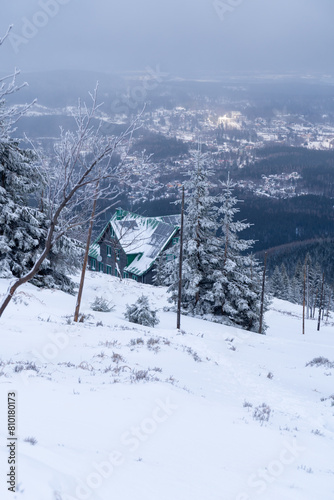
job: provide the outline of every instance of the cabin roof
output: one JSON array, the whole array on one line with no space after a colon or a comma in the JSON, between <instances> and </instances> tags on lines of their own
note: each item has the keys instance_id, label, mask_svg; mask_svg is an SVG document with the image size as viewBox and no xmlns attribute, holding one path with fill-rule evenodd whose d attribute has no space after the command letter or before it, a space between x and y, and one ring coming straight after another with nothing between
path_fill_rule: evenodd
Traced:
<instances>
[{"instance_id":1,"label":"cabin roof","mask_svg":"<svg viewBox=\"0 0 334 500\"><path fill-rule=\"evenodd\" d=\"M112 217L98 237L91 246L89 254L91 258L97 258L102 238L109 226L112 228L119 243L126 255L136 255L135 259L129 265L124 268L124 271L132 273L141 276L151 268L154 262L170 241L179 229L180 216L145 217L119 208Z\"/></svg>"}]
</instances>

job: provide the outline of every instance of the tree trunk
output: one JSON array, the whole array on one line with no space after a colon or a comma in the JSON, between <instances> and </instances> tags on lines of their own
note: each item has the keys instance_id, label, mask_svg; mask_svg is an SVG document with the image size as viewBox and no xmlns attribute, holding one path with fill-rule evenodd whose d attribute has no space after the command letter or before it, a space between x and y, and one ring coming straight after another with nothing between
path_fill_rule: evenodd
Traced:
<instances>
[{"instance_id":1,"label":"tree trunk","mask_svg":"<svg viewBox=\"0 0 334 500\"><path fill-rule=\"evenodd\" d=\"M16 279L12 285L8 288L7 293L4 298L0 306L0 318L13 297L16 291L20 286L24 284L30 280L36 275L40 268L50 251L52 247L52 239L54 231L54 225L52 222L49 228L44 250L30 271L20 278Z\"/></svg>"},{"instance_id":2,"label":"tree trunk","mask_svg":"<svg viewBox=\"0 0 334 500\"><path fill-rule=\"evenodd\" d=\"M99 181L97 181L94 199L93 206L87 238L83 265L82 269L80 282L77 300L74 317L74 322L78 322L80 308L82 296L84 284L86 268L87 267L89 250L92 232L94 220L97 201L98 193Z\"/></svg>"}]
</instances>

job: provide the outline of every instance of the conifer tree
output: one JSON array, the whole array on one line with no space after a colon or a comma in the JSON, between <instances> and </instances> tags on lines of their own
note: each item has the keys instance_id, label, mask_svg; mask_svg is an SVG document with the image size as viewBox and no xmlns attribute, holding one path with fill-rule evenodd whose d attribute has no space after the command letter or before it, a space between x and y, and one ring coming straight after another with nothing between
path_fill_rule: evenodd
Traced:
<instances>
[{"instance_id":1,"label":"conifer tree","mask_svg":"<svg viewBox=\"0 0 334 500\"><path fill-rule=\"evenodd\" d=\"M230 180L223 186L223 193L219 198L209 195L210 170L207 157L198 152L194 156L194 169L190 174L190 178L186 185L187 189L184 234L184 252L182 286L182 307L184 313L201 316L212 315L219 321L227 321L250 330L258 331L259 323L262 279L258 262L250 256L244 254L253 246L254 241L239 239L238 233L250 226L247 222L234 221L234 217L240 211L236 206L238 200L231 194L234 186ZM174 266L174 273L170 270L169 275L173 281L169 289L172 293L171 299L176 303L177 297L177 287L178 283L175 261ZM219 228L222 235L217 236ZM266 298L265 305L266 310L268 302Z\"/></svg>"},{"instance_id":2,"label":"conifer tree","mask_svg":"<svg viewBox=\"0 0 334 500\"><path fill-rule=\"evenodd\" d=\"M291 300L291 286L289 277L287 272L286 267L283 262L280 269L282 280L282 289L280 294L278 298L280 298L283 300L287 300L287 301Z\"/></svg>"},{"instance_id":3,"label":"conifer tree","mask_svg":"<svg viewBox=\"0 0 334 500\"><path fill-rule=\"evenodd\" d=\"M249 330L258 331L259 323L261 292L261 277L258 262L246 253L254 244L254 240L244 240L239 238L239 233L251 226L249 223L234 220L239 210L236 205L239 201L233 194L234 183L229 179L223 186L223 190L220 200L221 205L218 211L219 223L221 231L222 257L218 262L211 276L213 283L212 289L209 293L214 300L214 310L216 314L221 314L228 317L233 323ZM265 301L265 310L268 305Z\"/></svg>"},{"instance_id":4,"label":"conifer tree","mask_svg":"<svg viewBox=\"0 0 334 500\"><path fill-rule=\"evenodd\" d=\"M283 283L282 276L280 270L278 266L275 266L275 268L270 280L270 290L274 297L281 298L282 291L283 287Z\"/></svg>"},{"instance_id":5,"label":"conifer tree","mask_svg":"<svg viewBox=\"0 0 334 500\"><path fill-rule=\"evenodd\" d=\"M156 286L170 286L178 281L178 274L177 274L179 259L180 247L178 242L170 248L162 252L157 259L155 265L153 280L153 284Z\"/></svg>"},{"instance_id":6,"label":"conifer tree","mask_svg":"<svg viewBox=\"0 0 334 500\"><path fill-rule=\"evenodd\" d=\"M193 168L189 173L191 178L184 184L187 194L185 204L184 243L183 254L182 297L181 301L182 307L187 313L194 315L201 315L211 312L211 306L207 299L207 291L211 289L213 284L210 277L212 266L218 262L221 251L216 235L217 227L215 209L215 198L209 194L209 179L211 174L208 157L198 150L193 155ZM177 301L178 277L170 286L173 302ZM174 262L174 272L177 277L178 257Z\"/></svg>"},{"instance_id":7,"label":"conifer tree","mask_svg":"<svg viewBox=\"0 0 334 500\"><path fill-rule=\"evenodd\" d=\"M143 325L153 327L159 323L159 319L157 317L157 311L150 309L149 301L147 296L142 295L134 304L130 305L126 305L126 311L124 315L129 321L134 323Z\"/></svg>"}]
</instances>

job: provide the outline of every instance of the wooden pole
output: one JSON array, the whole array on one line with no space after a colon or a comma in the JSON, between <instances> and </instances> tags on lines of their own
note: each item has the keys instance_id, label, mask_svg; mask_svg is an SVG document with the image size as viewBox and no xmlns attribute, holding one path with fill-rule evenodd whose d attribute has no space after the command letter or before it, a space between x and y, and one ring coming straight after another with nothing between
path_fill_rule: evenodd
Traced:
<instances>
[{"instance_id":1,"label":"wooden pole","mask_svg":"<svg viewBox=\"0 0 334 500\"><path fill-rule=\"evenodd\" d=\"M263 278L262 285L261 302L260 319L259 334L262 334L263 326L263 320L264 306L264 302L265 282L266 271L267 261L267 252L265 253L264 262Z\"/></svg>"},{"instance_id":2,"label":"wooden pole","mask_svg":"<svg viewBox=\"0 0 334 500\"><path fill-rule=\"evenodd\" d=\"M87 238L86 247L84 256L84 260L82 269L80 282L77 300L74 317L74 322L78 322L80 308L85 278L86 266L87 268L89 250L92 232L95 214L98 194L99 186L99 180L96 185L94 197L93 206L88 233Z\"/></svg>"},{"instance_id":3,"label":"wooden pole","mask_svg":"<svg viewBox=\"0 0 334 500\"><path fill-rule=\"evenodd\" d=\"M179 267L179 279L178 294L177 317L177 329L180 330L181 318L181 307L182 285L182 275L183 253L183 241L184 219L184 198L185 196L184 191L184 187L183 185L182 192L182 197L181 216L180 239L180 244Z\"/></svg>"}]
</instances>

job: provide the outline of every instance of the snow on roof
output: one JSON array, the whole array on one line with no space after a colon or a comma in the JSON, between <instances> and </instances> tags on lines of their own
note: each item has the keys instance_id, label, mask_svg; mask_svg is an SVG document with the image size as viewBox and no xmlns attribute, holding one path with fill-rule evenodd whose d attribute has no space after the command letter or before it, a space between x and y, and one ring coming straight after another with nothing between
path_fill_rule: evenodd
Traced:
<instances>
[{"instance_id":1,"label":"snow on roof","mask_svg":"<svg viewBox=\"0 0 334 500\"><path fill-rule=\"evenodd\" d=\"M155 218L168 224L172 225L176 227L180 227L181 221L181 217L178 213L177 215L173 215L161 216Z\"/></svg>"},{"instance_id":2,"label":"snow on roof","mask_svg":"<svg viewBox=\"0 0 334 500\"><path fill-rule=\"evenodd\" d=\"M140 276L150 269L156 259L177 231L179 227L180 216L145 217L137 214L125 211L118 208L116 212L112 217L100 235L91 246L89 255L95 259L96 245L98 248L102 237L109 224L112 228L122 248L127 255L136 255L135 259L124 270Z\"/></svg>"},{"instance_id":3,"label":"snow on roof","mask_svg":"<svg viewBox=\"0 0 334 500\"><path fill-rule=\"evenodd\" d=\"M96 259L100 256L100 245L98 243L94 242L90 247L89 252L89 256Z\"/></svg>"},{"instance_id":4,"label":"snow on roof","mask_svg":"<svg viewBox=\"0 0 334 500\"><path fill-rule=\"evenodd\" d=\"M175 233L177 231L177 227L162 221L157 217L145 217L129 212L120 211L118 210L110 222L121 245L126 254L137 254L137 256L130 265L125 268L126 271L140 276L150 268L156 259ZM120 212L122 215L122 220L118 219Z\"/></svg>"}]
</instances>

